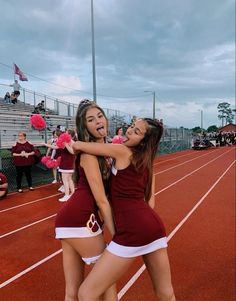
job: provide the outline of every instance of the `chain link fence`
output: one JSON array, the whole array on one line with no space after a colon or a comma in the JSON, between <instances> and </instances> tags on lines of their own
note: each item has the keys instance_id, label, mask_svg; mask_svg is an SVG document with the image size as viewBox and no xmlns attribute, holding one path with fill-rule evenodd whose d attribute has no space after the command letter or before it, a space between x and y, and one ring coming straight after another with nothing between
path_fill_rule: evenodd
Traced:
<instances>
[{"instance_id":1,"label":"chain link fence","mask_svg":"<svg viewBox=\"0 0 236 301\"><path fill-rule=\"evenodd\" d=\"M159 154L161 155L187 149L191 147L191 132L187 130L183 129L178 129L166 128L160 144ZM8 179L9 191L16 191L16 174L15 167L12 162L11 148L6 148L4 149L0 149L0 170L5 174ZM53 179L52 170L48 169L42 164L38 163L39 164L33 165L32 170L33 186L36 186L44 184L51 183ZM22 187L28 187L26 182L25 177L23 177ZM41 154L44 155L46 151L46 148L40 147Z\"/></svg>"}]
</instances>

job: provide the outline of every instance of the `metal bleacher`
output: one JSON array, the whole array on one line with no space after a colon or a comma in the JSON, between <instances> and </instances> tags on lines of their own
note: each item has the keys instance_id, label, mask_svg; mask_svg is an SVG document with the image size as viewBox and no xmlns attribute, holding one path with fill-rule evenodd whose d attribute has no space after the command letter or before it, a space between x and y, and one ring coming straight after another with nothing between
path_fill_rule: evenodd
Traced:
<instances>
[{"instance_id":1,"label":"metal bleacher","mask_svg":"<svg viewBox=\"0 0 236 301\"><path fill-rule=\"evenodd\" d=\"M27 136L27 140L36 145L39 143L48 141L52 135L52 131L56 128L57 125L61 125L67 128L74 128L75 126L74 118L66 116L61 116L53 114L47 115L48 120L48 124L49 124L45 130L41 131L36 130L31 127L30 122L30 117L34 109L34 106L24 103L20 102L16 104L5 104L0 98L0 149L11 148L17 139L17 136L20 131L26 132Z\"/></svg>"}]
</instances>

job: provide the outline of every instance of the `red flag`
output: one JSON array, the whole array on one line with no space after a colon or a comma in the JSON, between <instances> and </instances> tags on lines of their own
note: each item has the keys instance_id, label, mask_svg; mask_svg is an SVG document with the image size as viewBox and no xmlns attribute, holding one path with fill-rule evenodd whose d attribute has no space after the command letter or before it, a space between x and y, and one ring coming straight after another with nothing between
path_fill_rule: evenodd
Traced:
<instances>
[{"instance_id":1,"label":"red flag","mask_svg":"<svg viewBox=\"0 0 236 301\"><path fill-rule=\"evenodd\" d=\"M14 64L14 73L18 75L19 75L19 79L22 81L28 81L27 77L24 75L24 74L16 64Z\"/></svg>"}]
</instances>

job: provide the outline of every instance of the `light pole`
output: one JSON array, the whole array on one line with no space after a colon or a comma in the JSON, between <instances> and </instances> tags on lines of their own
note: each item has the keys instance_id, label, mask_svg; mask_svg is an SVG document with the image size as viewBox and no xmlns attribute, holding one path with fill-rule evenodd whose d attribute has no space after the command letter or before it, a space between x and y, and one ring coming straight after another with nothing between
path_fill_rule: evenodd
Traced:
<instances>
[{"instance_id":1,"label":"light pole","mask_svg":"<svg viewBox=\"0 0 236 301\"><path fill-rule=\"evenodd\" d=\"M154 94L153 95L153 119L155 119L155 115L156 103L155 91L143 91L146 92Z\"/></svg>"},{"instance_id":2,"label":"light pole","mask_svg":"<svg viewBox=\"0 0 236 301\"><path fill-rule=\"evenodd\" d=\"M201 114L201 129L203 132L203 110L200 110Z\"/></svg>"},{"instance_id":3,"label":"light pole","mask_svg":"<svg viewBox=\"0 0 236 301\"><path fill-rule=\"evenodd\" d=\"M93 80L93 99L96 103L96 76L95 59L95 50L94 33L94 22L93 5L93 0L91 0L91 27L92 43L92 64Z\"/></svg>"}]
</instances>

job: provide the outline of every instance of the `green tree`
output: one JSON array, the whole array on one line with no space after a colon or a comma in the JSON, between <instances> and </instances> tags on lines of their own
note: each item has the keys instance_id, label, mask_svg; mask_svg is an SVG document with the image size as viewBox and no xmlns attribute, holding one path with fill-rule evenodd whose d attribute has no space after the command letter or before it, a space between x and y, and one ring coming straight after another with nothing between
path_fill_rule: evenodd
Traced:
<instances>
[{"instance_id":1,"label":"green tree","mask_svg":"<svg viewBox=\"0 0 236 301\"><path fill-rule=\"evenodd\" d=\"M224 121L225 119L225 124L228 124L233 122L234 116L232 109L230 108L230 104L226 102L221 102L223 103L219 103L217 107L218 111L218 117L221 121L222 119L222 128L224 125Z\"/></svg>"},{"instance_id":2,"label":"green tree","mask_svg":"<svg viewBox=\"0 0 236 301\"><path fill-rule=\"evenodd\" d=\"M115 134L116 128L121 127L123 128L123 130L128 127L127 126L125 119L125 116L121 115L117 115L119 114L115 115L112 115L109 119L109 134L112 136L116 135Z\"/></svg>"},{"instance_id":3,"label":"green tree","mask_svg":"<svg viewBox=\"0 0 236 301\"><path fill-rule=\"evenodd\" d=\"M207 132L217 132L218 131L218 127L216 125L212 125L207 128Z\"/></svg>"},{"instance_id":4,"label":"green tree","mask_svg":"<svg viewBox=\"0 0 236 301\"><path fill-rule=\"evenodd\" d=\"M202 130L201 127L197 126L198 127L195 127L191 129L193 133L201 133Z\"/></svg>"}]
</instances>

